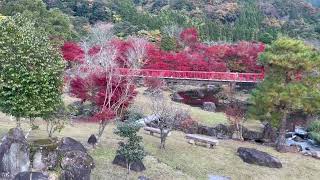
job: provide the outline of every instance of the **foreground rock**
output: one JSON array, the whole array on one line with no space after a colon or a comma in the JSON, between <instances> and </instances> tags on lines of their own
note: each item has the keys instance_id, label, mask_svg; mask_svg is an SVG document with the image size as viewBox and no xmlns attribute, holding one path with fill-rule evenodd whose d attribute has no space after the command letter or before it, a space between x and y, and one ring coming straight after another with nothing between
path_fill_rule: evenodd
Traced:
<instances>
[{"instance_id":1,"label":"foreground rock","mask_svg":"<svg viewBox=\"0 0 320 180\"><path fill-rule=\"evenodd\" d=\"M231 180L231 178L230 177L222 176L213 175L209 175L209 180Z\"/></svg>"},{"instance_id":2,"label":"foreground rock","mask_svg":"<svg viewBox=\"0 0 320 180\"><path fill-rule=\"evenodd\" d=\"M32 164L32 169L38 171L53 170L57 167L58 163L58 158L59 160L57 149L58 144L57 143L57 139L38 139L31 142L31 154L34 154L32 158L33 159Z\"/></svg>"},{"instance_id":3,"label":"foreground rock","mask_svg":"<svg viewBox=\"0 0 320 180\"><path fill-rule=\"evenodd\" d=\"M14 177L14 179L12 180L49 180L49 177L40 172L22 172L18 174Z\"/></svg>"},{"instance_id":4,"label":"foreground rock","mask_svg":"<svg viewBox=\"0 0 320 180\"><path fill-rule=\"evenodd\" d=\"M74 150L76 151L70 151L65 154L61 161L61 166L62 170L61 177L62 180L90 180L90 175L92 170L95 166L94 162L92 157L86 153L78 150Z\"/></svg>"},{"instance_id":5,"label":"foreground rock","mask_svg":"<svg viewBox=\"0 0 320 180\"><path fill-rule=\"evenodd\" d=\"M30 149L27 141L21 129L17 128L14 128L9 130L8 134L5 135L0 146L0 178L7 177L13 177L19 173L21 172L28 171L29 169L30 164L29 155L30 155L29 150Z\"/></svg>"},{"instance_id":6,"label":"foreground rock","mask_svg":"<svg viewBox=\"0 0 320 180\"><path fill-rule=\"evenodd\" d=\"M120 155L117 155L113 161L112 163L116 165L120 166L124 168L127 168L127 162L125 157ZM138 161L133 163L132 164L130 169L137 172L141 172L145 170L146 170L146 169L142 161Z\"/></svg>"},{"instance_id":7,"label":"foreground rock","mask_svg":"<svg viewBox=\"0 0 320 180\"><path fill-rule=\"evenodd\" d=\"M272 168L281 168L282 166L280 160L272 156L267 153L251 148L249 148L240 147L237 152L243 161L250 164L255 164L260 166L264 166Z\"/></svg>"}]
</instances>

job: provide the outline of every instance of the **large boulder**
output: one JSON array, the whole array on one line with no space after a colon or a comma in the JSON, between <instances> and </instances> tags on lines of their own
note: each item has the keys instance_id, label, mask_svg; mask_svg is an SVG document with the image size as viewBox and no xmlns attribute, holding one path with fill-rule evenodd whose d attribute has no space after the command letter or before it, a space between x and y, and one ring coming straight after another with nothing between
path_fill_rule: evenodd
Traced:
<instances>
[{"instance_id":1,"label":"large boulder","mask_svg":"<svg viewBox=\"0 0 320 180\"><path fill-rule=\"evenodd\" d=\"M0 146L0 178L4 176L7 177L13 177L17 174L24 171L28 171L29 169L30 164L29 155L30 155L29 150L30 149L27 141L25 138L23 131L19 128L14 128L9 130L8 134L5 135Z\"/></svg>"},{"instance_id":2,"label":"large boulder","mask_svg":"<svg viewBox=\"0 0 320 180\"><path fill-rule=\"evenodd\" d=\"M255 164L260 166L264 166L272 168L281 168L282 166L280 160L275 157L272 156L267 153L251 148L249 148L240 147L237 152L242 160L247 163L251 164Z\"/></svg>"},{"instance_id":3,"label":"large boulder","mask_svg":"<svg viewBox=\"0 0 320 180\"><path fill-rule=\"evenodd\" d=\"M250 130L244 127L242 127L243 132L242 135L245 141L246 140L259 140L263 139L263 133L261 132Z\"/></svg>"},{"instance_id":4,"label":"large boulder","mask_svg":"<svg viewBox=\"0 0 320 180\"><path fill-rule=\"evenodd\" d=\"M40 172L21 172L15 176L13 180L49 180L49 177Z\"/></svg>"},{"instance_id":5,"label":"large boulder","mask_svg":"<svg viewBox=\"0 0 320 180\"><path fill-rule=\"evenodd\" d=\"M266 123L264 126L263 133L262 131L263 137L263 139L267 139L271 141L269 142L275 142L277 138L277 130L275 128L274 129L270 123Z\"/></svg>"},{"instance_id":6,"label":"large boulder","mask_svg":"<svg viewBox=\"0 0 320 180\"><path fill-rule=\"evenodd\" d=\"M59 154L63 155L64 154L67 152L72 151L80 151L86 153L87 153L87 150L86 149L80 142L73 139L69 137L65 137L63 138L62 138L58 145L58 150Z\"/></svg>"},{"instance_id":7,"label":"large boulder","mask_svg":"<svg viewBox=\"0 0 320 180\"><path fill-rule=\"evenodd\" d=\"M203 110L211 112L215 112L216 111L216 107L215 103L211 102L204 102L202 108Z\"/></svg>"},{"instance_id":8,"label":"large boulder","mask_svg":"<svg viewBox=\"0 0 320 180\"><path fill-rule=\"evenodd\" d=\"M112 163L114 164L122 167L127 168L127 162L125 157L121 155L117 155L113 161ZM142 161L137 161L133 163L132 162L130 169L137 172L141 172L145 170L146 170L146 169Z\"/></svg>"},{"instance_id":9,"label":"large boulder","mask_svg":"<svg viewBox=\"0 0 320 180\"><path fill-rule=\"evenodd\" d=\"M95 166L94 162L92 157L85 152L77 150L73 150L75 151L70 151L65 153L62 158L61 162L61 166L62 170L61 177L62 180L90 180L90 175L92 170Z\"/></svg>"},{"instance_id":10,"label":"large boulder","mask_svg":"<svg viewBox=\"0 0 320 180\"><path fill-rule=\"evenodd\" d=\"M220 139L227 139L232 137L233 133L233 129L229 126L223 124L219 124L213 128L210 129L209 134L211 136L215 136Z\"/></svg>"}]
</instances>

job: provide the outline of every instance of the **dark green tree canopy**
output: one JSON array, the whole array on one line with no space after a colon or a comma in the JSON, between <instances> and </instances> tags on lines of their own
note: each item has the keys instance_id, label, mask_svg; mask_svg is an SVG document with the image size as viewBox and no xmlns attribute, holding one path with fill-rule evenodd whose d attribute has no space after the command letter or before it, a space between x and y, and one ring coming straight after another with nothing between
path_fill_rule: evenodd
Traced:
<instances>
[{"instance_id":1,"label":"dark green tree canopy","mask_svg":"<svg viewBox=\"0 0 320 180\"><path fill-rule=\"evenodd\" d=\"M7 16L13 16L19 13L23 16L33 20L35 22L35 26L43 28L48 32L49 36L57 37L61 37L66 39L70 39L76 35L72 25L71 21L67 15L63 13L58 9L53 9L47 10L46 5L42 0L5 0L2 2L0 2L0 13Z\"/></svg>"},{"instance_id":2,"label":"dark green tree canopy","mask_svg":"<svg viewBox=\"0 0 320 180\"><path fill-rule=\"evenodd\" d=\"M252 94L252 98L251 98L253 105L250 110L251 114L255 116L255 118L262 120L269 120L275 125L279 125L279 123L284 114L289 114L298 111L302 111L308 114L312 114L319 113L320 107L320 56L319 52L309 46L305 45L303 41L286 38L280 38L267 48L266 52L261 55L260 62L266 67L268 71L265 79Z\"/></svg>"},{"instance_id":3,"label":"dark green tree canopy","mask_svg":"<svg viewBox=\"0 0 320 180\"><path fill-rule=\"evenodd\" d=\"M41 117L45 118L47 117L58 108L61 103L61 93L63 82L63 74L64 64L62 58L57 49L53 48L44 30L35 27L33 22L30 21L20 15L18 15L11 17L7 17L3 20L0 21L0 110L7 114L17 117L27 117L25 118Z\"/></svg>"}]
</instances>

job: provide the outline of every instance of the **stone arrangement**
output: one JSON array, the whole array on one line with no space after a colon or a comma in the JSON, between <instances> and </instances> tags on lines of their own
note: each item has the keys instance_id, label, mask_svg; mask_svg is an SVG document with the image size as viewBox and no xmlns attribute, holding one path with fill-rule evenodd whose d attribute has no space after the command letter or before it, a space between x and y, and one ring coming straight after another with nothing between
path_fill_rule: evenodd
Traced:
<instances>
[{"instance_id":1,"label":"stone arrangement","mask_svg":"<svg viewBox=\"0 0 320 180\"><path fill-rule=\"evenodd\" d=\"M13 128L5 135L0 146L0 179L9 180L13 179L16 180L80 180L90 180L90 175L92 170L95 166L93 158L88 154L86 148L79 142L69 137L63 138L59 141L50 139L42 139L29 142L26 140L22 130L18 128ZM60 169L58 174L55 170Z\"/></svg>"}]
</instances>

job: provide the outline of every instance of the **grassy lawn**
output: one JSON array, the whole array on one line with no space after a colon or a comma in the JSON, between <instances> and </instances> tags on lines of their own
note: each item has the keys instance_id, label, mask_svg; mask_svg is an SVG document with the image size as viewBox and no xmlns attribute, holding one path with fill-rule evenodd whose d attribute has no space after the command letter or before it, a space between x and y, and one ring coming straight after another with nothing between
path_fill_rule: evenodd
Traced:
<instances>
[{"instance_id":1,"label":"grassy lawn","mask_svg":"<svg viewBox=\"0 0 320 180\"><path fill-rule=\"evenodd\" d=\"M183 109L184 109L189 112L192 118L196 120L200 123L204 125L207 125L212 126L221 123L227 123L227 121L226 116L222 113L217 113L205 111L198 107L191 107L188 105L180 103L174 102L172 102L173 105L178 106ZM149 115L151 114L150 109L151 102L150 101L143 93L146 88L139 88L138 90L138 94L135 101L134 105L142 109L144 113L144 114ZM168 91L164 91L164 96L169 102L170 100L170 92Z\"/></svg>"},{"instance_id":2,"label":"grassy lawn","mask_svg":"<svg viewBox=\"0 0 320 180\"><path fill-rule=\"evenodd\" d=\"M277 152L271 148L244 142L240 142L229 140L221 141L219 146L214 149L209 149L199 146L193 146L188 144L185 139L183 133L179 132L174 132L169 138L167 142L167 148L163 151L158 149L159 142L159 138L148 135L141 131L140 133L144 139L144 144L148 154L144 161L147 169L144 173L133 173L129 175L129 179L137 179L138 176L143 175L158 180L193 179L198 180L207 179L209 174L230 176L234 179L245 180L250 179L265 180L291 179L312 179L316 180L320 175L320 164L319 160L297 154L282 154ZM110 124L106 130L101 143L95 150L90 149L90 153L96 161L96 167L93 172L92 177L93 180L124 179L127 175L125 169L112 165L112 161L115 155L117 144L120 138L113 134L114 125ZM274 169L246 164L237 156L236 151L239 146L246 147L253 147L267 152L279 158L283 164L283 169ZM94 133L97 127L95 124L81 123L77 123L72 126L68 125L58 136L66 136L72 137L85 143L90 134ZM15 126L15 123L10 121L8 117L0 114L0 137L10 128ZM45 128L42 123L39 130L32 131L30 138L41 137L45 137ZM23 128L28 129L28 124L23 124Z\"/></svg>"},{"instance_id":3,"label":"grassy lawn","mask_svg":"<svg viewBox=\"0 0 320 180\"><path fill-rule=\"evenodd\" d=\"M96 163L96 167L92 174L92 180L110 180L127 179L136 180L139 176L143 175L154 180L203 180L208 179L208 175L217 175L228 176L235 180L292 180L319 179L320 175L320 161L315 159L298 154L282 154L277 152L272 148L246 142L239 142L230 140L220 141L220 143L214 150L199 146L193 146L187 143L182 132L175 132L168 138L166 150L159 150L158 146L161 139L144 133L143 130L139 133L143 136L144 145L148 154L144 161L147 170L142 173L132 173L128 176L125 169L112 165L112 161L115 155L120 138L113 134L114 124L110 124L107 128L102 138L101 144L94 150L87 146ZM279 158L283 164L283 168L279 169L273 169L244 163L237 155L236 151L238 147L252 147L269 153ZM90 123L78 123L71 125L67 125L58 136L61 137L66 136L74 138L85 144L88 137L97 131L97 125ZM213 125L219 123L227 123L225 116L220 113L212 113L203 111L199 108L192 108L182 104L174 103L184 108L190 110L192 117L196 118L202 123L209 125ZM0 113L0 137L11 128L15 126L15 122L10 120L10 118ZM142 107L148 115L148 99L141 94L139 94L135 103L136 106ZM29 138L32 139L42 137L46 137L45 126L39 121L40 129L31 132ZM248 127L255 128L259 127L259 123L253 121L246 123ZM23 122L23 127L27 132L28 125ZM70 98L66 98L68 103L74 100ZM169 99L169 93L165 92L166 95Z\"/></svg>"}]
</instances>

